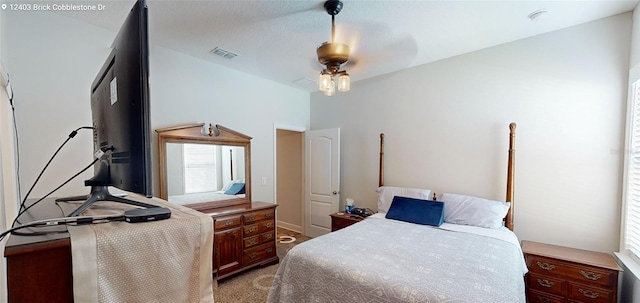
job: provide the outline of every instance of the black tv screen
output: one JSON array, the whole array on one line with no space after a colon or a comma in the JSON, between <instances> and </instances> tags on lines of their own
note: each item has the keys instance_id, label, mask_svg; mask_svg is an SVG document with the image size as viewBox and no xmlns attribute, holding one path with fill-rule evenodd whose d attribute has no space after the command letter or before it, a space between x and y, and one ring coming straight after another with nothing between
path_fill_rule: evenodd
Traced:
<instances>
[{"instance_id":1,"label":"black tv screen","mask_svg":"<svg viewBox=\"0 0 640 303\"><path fill-rule=\"evenodd\" d=\"M110 169L110 177L106 185L114 186L123 190L145 195L151 197L152 193L150 135L148 69L148 41L147 10L144 1L137 1L119 31L112 46L113 50L93 82L91 89L91 106L94 131L94 153L100 149L113 148L105 155ZM96 166L96 171L100 169L99 162Z\"/></svg>"},{"instance_id":2,"label":"black tv screen","mask_svg":"<svg viewBox=\"0 0 640 303\"><path fill-rule=\"evenodd\" d=\"M88 196L64 198L56 201L66 201L87 200L68 216L77 216L94 203L101 201L114 201L144 207L156 207L156 206L111 195L108 190L109 186L150 197L152 196L151 151L150 135L149 90L148 9L144 0L139 0L134 5L121 27L112 45L112 50L93 82L91 88L91 107L94 132L93 136L94 154L99 159L94 166L94 177L85 181L85 185L91 186L91 192Z\"/></svg>"}]
</instances>

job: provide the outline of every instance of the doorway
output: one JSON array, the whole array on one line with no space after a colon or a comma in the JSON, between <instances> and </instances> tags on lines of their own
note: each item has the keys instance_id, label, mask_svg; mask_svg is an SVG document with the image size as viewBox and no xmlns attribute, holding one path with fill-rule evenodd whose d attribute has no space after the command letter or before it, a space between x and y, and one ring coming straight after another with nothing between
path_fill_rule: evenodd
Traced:
<instances>
[{"instance_id":1,"label":"doorway","mask_svg":"<svg viewBox=\"0 0 640 303\"><path fill-rule=\"evenodd\" d=\"M276 141L275 154L276 162L275 173L276 175L275 200L278 205L277 212L277 226L283 228L299 233L303 233L304 178L304 131L276 128Z\"/></svg>"}]
</instances>

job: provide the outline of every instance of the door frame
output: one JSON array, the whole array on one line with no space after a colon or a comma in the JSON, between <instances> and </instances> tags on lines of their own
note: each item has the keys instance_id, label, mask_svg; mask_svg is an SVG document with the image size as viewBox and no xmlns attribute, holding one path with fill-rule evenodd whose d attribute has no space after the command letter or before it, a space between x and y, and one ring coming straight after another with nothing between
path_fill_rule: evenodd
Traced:
<instances>
[{"instance_id":1,"label":"door frame","mask_svg":"<svg viewBox=\"0 0 640 303\"><path fill-rule=\"evenodd\" d=\"M277 130L284 130L298 132L302 133L302 137L309 128L304 127L289 125L284 124L274 123L273 132L273 199L274 203L277 203L277 138ZM305 227L305 205L304 200L306 191L302 190L301 199L301 217L302 221L300 233L304 235ZM305 169L303 164L302 169L302 177L305 178ZM302 153L304 154L304 145L305 143L303 139ZM277 221L277 211L276 213L276 223Z\"/></svg>"}]
</instances>

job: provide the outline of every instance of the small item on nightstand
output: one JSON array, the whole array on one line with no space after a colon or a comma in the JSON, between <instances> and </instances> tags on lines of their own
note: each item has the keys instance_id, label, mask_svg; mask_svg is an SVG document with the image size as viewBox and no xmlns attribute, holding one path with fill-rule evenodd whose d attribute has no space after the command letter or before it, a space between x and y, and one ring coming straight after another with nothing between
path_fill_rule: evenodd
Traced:
<instances>
[{"instance_id":1,"label":"small item on nightstand","mask_svg":"<svg viewBox=\"0 0 640 303\"><path fill-rule=\"evenodd\" d=\"M349 198L347 198L346 201L345 209L345 213L350 214L352 213L355 207L353 203L354 201L353 199Z\"/></svg>"}]
</instances>

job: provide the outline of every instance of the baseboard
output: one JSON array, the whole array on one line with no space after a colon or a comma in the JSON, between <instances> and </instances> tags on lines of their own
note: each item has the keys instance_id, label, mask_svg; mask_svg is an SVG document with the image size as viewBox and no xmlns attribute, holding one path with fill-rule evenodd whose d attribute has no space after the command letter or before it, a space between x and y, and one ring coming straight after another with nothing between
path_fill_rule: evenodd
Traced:
<instances>
[{"instance_id":1,"label":"baseboard","mask_svg":"<svg viewBox=\"0 0 640 303\"><path fill-rule=\"evenodd\" d=\"M298 225L293 224L277 220L277 225L279 228L283 228L294 232L301 233L302 233L302 227Z\"/></svg>"}]
</instances>

